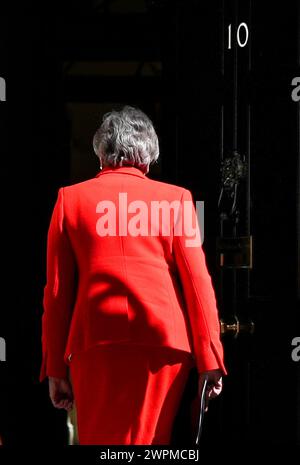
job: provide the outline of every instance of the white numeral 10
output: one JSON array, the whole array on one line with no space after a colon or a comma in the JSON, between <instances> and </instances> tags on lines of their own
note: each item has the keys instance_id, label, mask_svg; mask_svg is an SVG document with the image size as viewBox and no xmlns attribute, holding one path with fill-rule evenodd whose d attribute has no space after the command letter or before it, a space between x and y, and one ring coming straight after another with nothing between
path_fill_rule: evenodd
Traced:
<instances>
[{"instance_id":1,"label":"white numeral 10","mask_svg":"<svg viewBox=\"0 0 300 465\"><path fill-rule=\"evenodd\" d=\"M249 32L247 24L245 22L241 22L237 29L236 38L238 44L241 48L245 47L248 41L249 36ZM228 27L228 49L231 49L232 41L232 27L231 23ZM243 42L241 41L240 34L242 28L244 29L245 33L245 38Z\"/></svg>"}]
</instances>

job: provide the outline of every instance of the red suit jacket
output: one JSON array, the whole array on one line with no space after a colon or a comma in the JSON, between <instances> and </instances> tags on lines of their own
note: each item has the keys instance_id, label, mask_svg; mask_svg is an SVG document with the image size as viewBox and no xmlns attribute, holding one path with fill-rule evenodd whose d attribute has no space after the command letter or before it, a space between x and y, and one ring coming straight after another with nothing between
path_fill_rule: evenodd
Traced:
<instances>
[{"instance_id":1,"label":"red suit jacket","mask_svg":"<svg viewBox=\"0 0 300 465\"><path fill-rule=\"evenodd\" d=\"M184 188L150 179L135 167L119 167L114 169L105 167L96 177L87 181L59 189L58 197L53 212L48 233L47 258L47 281L44 291L42 326L42 338L43 358L40 374L40 382L47 376L66 377L68 365L72 355L97 345L125 341L129 343L171 347L192 353L199 372L219 368L226 374L223 359L223 349L220 340L220 328L215 296L201 245L191 247L187 245L185 232L181 235L173 233L179 217L173 216L169 234L132 235L124 233L124 225L130 221L140 211L134 201L143 201L150 213L152 201L178 201L183 208L185 200L192 202L191 192ZM102 229L109 225L115 228L116 234L103 235ZM115 204L115 215L104 224L104 214L108 215ZM125 200L131 209L126 211ZM121 192L123 205L119 204ZM195 220L195 210L193 205L193 215Z\"/></svg>"}]
</instances>

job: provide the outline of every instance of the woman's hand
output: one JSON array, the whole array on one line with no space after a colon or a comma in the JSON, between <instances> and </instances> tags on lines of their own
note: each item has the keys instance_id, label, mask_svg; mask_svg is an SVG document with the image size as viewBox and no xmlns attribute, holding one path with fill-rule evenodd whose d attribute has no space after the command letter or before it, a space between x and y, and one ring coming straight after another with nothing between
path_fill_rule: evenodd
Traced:
<instances>
[{"instance_id":1,"label":"woman's hand","mask_svg":"<svg viewBox=\"0 0 300 465\"><path fill-rule=\"evenodd\" d=\"M209 410L208 409L208 404L210 400L216 397L221 393L222 389L222 371L218 369L214 370L210 370L199 374L198 391L199 396L201 396L204 380L207 379L206 399L206 406L205 411Z\"/></svg>"},{"instance_id":2,"label":"woman's hand","mask_svg":"<svg viewBox=\"0 0 300 465\"><path fill-rule=\"evenodd\" d=\"M50 398L54 407L68 411L72 410L73 406L73 399L74 401L72 389L70 381L66 378L59 378L49 377L49 392Z\"/></svg>"}]
</instances>

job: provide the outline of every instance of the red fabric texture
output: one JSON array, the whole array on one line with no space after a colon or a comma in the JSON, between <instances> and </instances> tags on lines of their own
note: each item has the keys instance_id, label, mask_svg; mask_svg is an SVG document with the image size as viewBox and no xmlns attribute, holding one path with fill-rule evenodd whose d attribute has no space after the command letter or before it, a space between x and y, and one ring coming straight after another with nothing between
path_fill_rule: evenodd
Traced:
<instances>
[{"instance_id":1,"label":"red fabric texture","mask_svg":"<svg viewBox=\"0 0 300 465\"><path fill-rule=\"evenodd\" d=\"M168 348L157 348L142 346L113 344L94 348L73 357L70 364L70 371L74 394L77 414L78 437L80 445L168 445L170 442L173 424L193 360L189 353Z\"/></svg>"},{"instance_id":2,"label":"red fabric texture","mask_svg":"<svg viewBox=\"0 0 300 465\"><path fill-rule=\"evenodd\" d=\"M173 216L169 235L132 236L119 234L100 237L97 233L97 223L101 215L97 210L100 201L111 201L116 207L116 223L117 231L126 212L119 202L119 193L126 193L127 204L134 201L143 201L151 212L151 202L156 201L179 202L183 208L185 201L192 201L192 194L184 188L150 179L135 167L119 167L114 169L106 168L93 179L60 189L49 227L47 249L47 281L44 291L42 330L43 359L40 374L41 381L47 376L66 377L70 354L80 354L98 345L115 344L122 342L156 347L167 347L192 353L199 372L220 368L226 375L226 369L224 365L217 305L202 246L192 247L187 246L187 238L184 230L181 236L174 234L175 228L181 218ZM196 216L194 208L192 214L194 223Z\"/></svg>"}]
</instances>

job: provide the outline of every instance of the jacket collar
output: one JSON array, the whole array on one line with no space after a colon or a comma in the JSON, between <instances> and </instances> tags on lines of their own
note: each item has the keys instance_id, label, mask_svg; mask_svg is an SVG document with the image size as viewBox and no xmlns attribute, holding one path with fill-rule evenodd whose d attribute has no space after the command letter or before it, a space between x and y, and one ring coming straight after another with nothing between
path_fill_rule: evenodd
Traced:
<instances>
[{"instance_id":1,"label":"jacket collar","mask_svg":"<svg viewBox=\"0 0 300 465\"><path fill-rule=\"evenodd\" d=\"M99 177L105 174L111 174L109 173L117 174L121 173L122 174L127 174L137 176L142 178L146 178L146 176L140 169L130 166L123 166L119 167L119 166L114 168L110 167L104 167L95 177Z\"/></svg>"}]
</instances>

